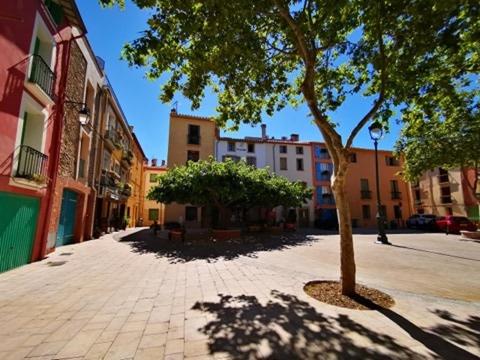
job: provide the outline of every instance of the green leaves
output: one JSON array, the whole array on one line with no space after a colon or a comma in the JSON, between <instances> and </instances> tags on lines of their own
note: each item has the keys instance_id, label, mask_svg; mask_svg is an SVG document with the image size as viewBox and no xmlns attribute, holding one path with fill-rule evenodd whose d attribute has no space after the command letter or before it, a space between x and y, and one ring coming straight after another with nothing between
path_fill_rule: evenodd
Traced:
<instances>
[{"instance_id":1,"label":"green leaves","mask_svg":"<svg viewBox=\"0 0 480 360\"><path fill-rule=\"evenodd\" d=\"M312 196L312 190L307 188L302 183L292 182L285 178L272 174L266 169L255 169L242 161L236 162L229 160L225 162L216 162L211 157L208 161L190 162L185 166L172 168L165 174L159 177L159 184L150 191L147 198L163 203L170 203L174 202L202 206L209 204L221 207L235 207L250 208L255 206L270 207L281 205L289 207L299 207Z\"/></svg>"}]
</instances>

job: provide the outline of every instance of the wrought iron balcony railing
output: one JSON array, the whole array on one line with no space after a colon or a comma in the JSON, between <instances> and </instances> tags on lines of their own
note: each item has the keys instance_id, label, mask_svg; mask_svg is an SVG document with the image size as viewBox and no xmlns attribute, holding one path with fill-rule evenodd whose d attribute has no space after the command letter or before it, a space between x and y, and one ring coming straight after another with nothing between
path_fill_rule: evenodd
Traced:
<instances>
[{"instance_id":1,"label":"wrought iron balcony railing","mask_svg":"<svg viewBox=\"0 0 480 360\"><path fill-rule=\"evenodd\" d=\"M54 100L54 92L55 80L56 78L54 73L49 66L40 55L33 54L32 57L31 72L28 80L38 85L50 98L50 99Z\"/></svg>"},{"instance_id":2,"label":"wrought iron balcony railing","mask_svg":"<svg viewBox=\"0 0 480 360\"><path fill-rule=\"evenodd\" d=\"M24 178L41 183L46 182L47 176L47 168L48 156L33 148L29 146L25 145L21 145L18 159L18 165L16 175L16 177Z\"/></svg>"}]
</instances>

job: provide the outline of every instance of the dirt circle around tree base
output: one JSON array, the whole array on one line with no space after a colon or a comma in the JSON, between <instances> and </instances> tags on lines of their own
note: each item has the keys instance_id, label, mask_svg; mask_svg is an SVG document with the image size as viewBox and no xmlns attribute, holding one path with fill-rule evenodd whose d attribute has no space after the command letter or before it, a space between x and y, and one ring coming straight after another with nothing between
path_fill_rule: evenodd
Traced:
<instances>
[{"instance_id":1,"label":"dirt circle around tree base","mask_svg":"<svg viewBox=\"0 0 480 360\"><path fill-rule=\"evenodd\" d=\"M381 291L357 284L356 287L356 295L351 297L341 294L341 284L337 281L311 281L304 285L304 292L315 299L328 304L349 309L362 310L376 310L382 308L390 308L396 303L391 296Z\"/></svg>"}]
</instances>

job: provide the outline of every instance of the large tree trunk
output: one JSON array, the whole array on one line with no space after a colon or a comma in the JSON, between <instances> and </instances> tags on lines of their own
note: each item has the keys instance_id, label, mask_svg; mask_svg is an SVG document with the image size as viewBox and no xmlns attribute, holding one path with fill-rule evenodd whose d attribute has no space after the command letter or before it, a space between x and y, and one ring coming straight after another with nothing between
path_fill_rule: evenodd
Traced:
<instances>
[{"instance_id":1,"label":"large tree trunk","mask_svg":"<svg viewBox=\"0 0 480 360\"><path fill-rule=\"evenodd\" d=\"M345 191L347 178L346 177L348 164L346 159L341 159L338 167L332 180L332 189L334 193L338 216L340 240L341 275L341 280L342 294L349 296L355 295L356 273L356 268L355 264L351 218L349 204L346 192Z\"/></svg>"}]
</instances>

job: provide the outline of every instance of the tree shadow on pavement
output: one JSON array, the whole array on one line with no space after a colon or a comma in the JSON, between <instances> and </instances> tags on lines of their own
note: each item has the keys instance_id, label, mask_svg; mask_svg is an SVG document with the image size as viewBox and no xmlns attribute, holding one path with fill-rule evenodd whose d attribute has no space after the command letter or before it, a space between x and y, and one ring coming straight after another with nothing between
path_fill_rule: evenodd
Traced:
<instances>
[{"instance_id":1,"label":"tree shadow on pavement","mask_svg":"<svg viewBox=\"0 0 480 360\"><path fill-rule=\"evenodd\" d=\"M255 296L232 296L220 295L219 302L197 302L192 308L212 315L214 319L198 330L208 336L208 346L211 354L225 354L234 359L253 359L257 358L274 359L322 359L326 358L357 359L425 359L424 355L418 354L409 347L401 344L392 336L372 330L356 322L346 315L327 316L319 312L308 303L295 296L272 290L272 299L265 303L260 302Z\"/></svg>"},{"instance_id":2,"label":"tree shadow on pavement","mask_svg":"<svg viewBox=\"0 0 480 360\"><path fill-rule=\"evenodd\" d=\"M480 316L476 315L470 315L464 320L459 318L454 314L448 311L436 309L432 312L446 322L435 326L429 329L429 331L460 345L480 349Z\"/></svg>"},{"instance_id":3,"label":"tree shadow on pavement","mask_svg":"<svg viewBox=\"0 0 480 360\"><path fill-rule=\"evenodd\" d=\"M187 262L202 259L211 262L218 260L231 260L242 256L255 257L257 252L280 250L295 246L310 245L314 242L322 240L317 237L312 237L302 234L291 233L283 235L271 236L248 236L242 240L234 241L220 241L214 242L210 241L186 242L165 239L154 236L151 230L146 229L121 237L120 241L129 245L134 252L142 254L154 253L158 257L166 257L170 263L176 263Z\"/></svg>"}]
</instances>

